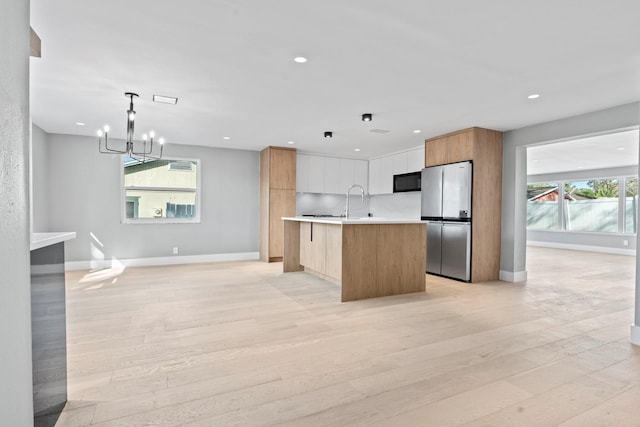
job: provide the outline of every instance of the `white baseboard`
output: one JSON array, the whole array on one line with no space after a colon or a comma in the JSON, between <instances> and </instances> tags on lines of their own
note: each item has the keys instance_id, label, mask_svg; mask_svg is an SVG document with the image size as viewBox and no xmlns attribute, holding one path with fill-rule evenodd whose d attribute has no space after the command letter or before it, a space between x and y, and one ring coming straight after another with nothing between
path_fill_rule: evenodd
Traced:
<instances>
[{"instance_id":1,"label":"white baseboard","mask_svg":"<svg viewBox=\"0 0 640 427\"><path fill-rule=\"evenodd\" d=\"M635 325L631 325L630 330L630 341L632 344L640 346L640 326Z\"/></svg>"},{"instance_id":2,"label":"white baseboard","mask_svg":"<svg viewBox=\"0 0 640 427\"><path fill-rule=\"evenodd\" d=\"M527 280L527 271L512 272L508 271L500 270L499 274L499 278L501 281L512 282L522 282Z\"/></svg>"},{"instance_id":3,"label":"white baseboard","mask_svg":"<svg viewBox=\"0 0 640 427\"><path fill-rule=\"evenodd\" d=\"M531 241L527 241L527 246L544 247L562 249L591 252L636 256L636 250L632 249L627 249L607 247L597 246L570 244L551 242Z\"/></svg>"},{"instance_id":4,"label":"white baseboard","mask_svg":"<svg viewBox=\"0 0 640 427\"><path fill-rule=\"evenodd\" d=\"M259 252L247 252L245 253L209 254L205 255L181 256L122 259L102 260L78 261L70 261L65 263L65 271L103 269L117 267L127 267L150 266L201 263L255 260L259 259Z\"/></svg>"}]
</instances>

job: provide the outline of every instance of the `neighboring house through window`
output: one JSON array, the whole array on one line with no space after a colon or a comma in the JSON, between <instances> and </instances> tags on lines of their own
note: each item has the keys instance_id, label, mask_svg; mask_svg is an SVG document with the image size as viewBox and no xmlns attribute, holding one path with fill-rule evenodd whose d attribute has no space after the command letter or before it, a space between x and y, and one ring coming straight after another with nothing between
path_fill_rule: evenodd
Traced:
<instances>
[{"instance_id":1,"label":"neighboring house through window","mask_svg":"<svg viewBox=\"0 0 640 427\"><path fill-rule=\"evenodd\" d=\"M200 222L200 161L192 159L171 159L151 160L143 162L124 156L122 169L123 185L123 198L122 219L123 223L151 223Z\"/></svg>"}]
</instances>

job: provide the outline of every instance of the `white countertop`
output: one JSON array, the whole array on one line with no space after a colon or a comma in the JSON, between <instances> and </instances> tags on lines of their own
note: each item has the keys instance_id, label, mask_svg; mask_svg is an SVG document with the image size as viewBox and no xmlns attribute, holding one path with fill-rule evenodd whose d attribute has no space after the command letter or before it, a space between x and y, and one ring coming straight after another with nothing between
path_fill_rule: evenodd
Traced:
<instances>
[{"instance_id":1,"label":"white countertop","mask_svg":"<svg viewBox=\"0 0 640 427\"><path fill-rule=\"evenodd\" d=\"M304 217L298 216L296 217L282 217L282 220L322 223L333 224L417 224L422 223L426 224L426 222L419 219L403 218L370 217L356 218L349 217L348 221L345 217Z\"/></svg>"},{"instance_id":2,"label":"white countertop","mask_svg":"<svg viewBox=\"0 0 640 427\"><path fill-rule=\"evenodd\" d=\"M58 243L72 239L76 238L76 232L48 232L46 233L32 233L31 235L30 250L38 249Z\"/></svg>"}]
</instances>

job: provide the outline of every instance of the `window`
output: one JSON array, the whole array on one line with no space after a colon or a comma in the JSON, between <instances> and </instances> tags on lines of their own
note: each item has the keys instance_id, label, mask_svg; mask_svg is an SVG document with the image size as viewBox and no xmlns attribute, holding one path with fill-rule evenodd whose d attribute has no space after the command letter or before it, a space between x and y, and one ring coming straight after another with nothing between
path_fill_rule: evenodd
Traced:
<instances>
[{"instance_id":1,"label":"window","mask_svg":"<svg viewBox=\"0 0 640 427\"><path fill-rule=\"evenodd\" d=\"M529 183L527 191L527 229L532 230L548 230L626 234L633 234L637 233L638 209L638 176L618 176L609 178L588 178L579 180L537 183Z\"/></svg>"},{"instance_id":2,"label":"window","mask_svg":"<svg viewBox=\"0 0 640 427\"><path fill-rule=\"evenodd\" d=\"M586 231L618 233L619 194L618 185L618 179L595 179L586 181L573 181L565 183L564 211L565 229L569 231Z\"/></svg>"},{"instance_id":3,"label":"window","mask_svg":"<svg viewBox=\"0 0 640 427\"><path fill-rule=\"evenodd\" d=\"M559 207L558 200L560 187L558 183L538 183L534 184L529 184L527 190L527 225L529 229L548 230L555 230L559 229Z\"/></svg>"},{"instance_id":4,"label":"window","mask_svg":"<svg viewBox=\"0 0 640 427\"><path fill-rule=\"evenodd\" d=\"M124 156L122 169L123 183L123 206L122 211L123 223L129 223L200 222L200 173L199 160L169 159L153 160L142 162Z\"/></svg>"}]
</instances>

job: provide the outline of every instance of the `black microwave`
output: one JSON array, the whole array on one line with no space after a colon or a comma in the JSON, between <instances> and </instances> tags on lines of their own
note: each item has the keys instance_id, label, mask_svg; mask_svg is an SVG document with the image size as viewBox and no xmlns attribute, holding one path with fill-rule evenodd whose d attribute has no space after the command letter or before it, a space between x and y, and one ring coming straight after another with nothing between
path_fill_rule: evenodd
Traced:
<instances>
[{"instance_id":1,"label":"black microwave","mask_svg":"<svg viewBox=\"0 0 640 427\"><path fill-rule=\"evenodd\" d=\"M421 191L421 171L408 173L395 175L393 177L393 192L395 193L402 192Z\"/></svg>"}]
</instances>

